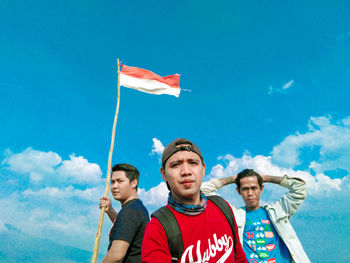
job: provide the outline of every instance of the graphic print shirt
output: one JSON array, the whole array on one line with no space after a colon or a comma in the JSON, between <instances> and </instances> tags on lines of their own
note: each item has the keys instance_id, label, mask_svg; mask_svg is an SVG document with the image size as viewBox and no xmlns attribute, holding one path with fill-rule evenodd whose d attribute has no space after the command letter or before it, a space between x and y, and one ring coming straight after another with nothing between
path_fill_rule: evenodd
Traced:
<instances>
[{"instance_id":1,"label":"graphic print shirt","mask_svg":"<svg viewBox=\"0 0 350 263\"><path fill-rule=\"evenodd\" d=\"M202 263L206 262L237 263L247 263L246 258L239 240L237 226L235 227L236 243L234 241L231 228L227 220L224 215L215 204L208 200L207 206L204 212L198 215L193 216L185 215L176 211L168 206L175 216L179 226L183 240L184 250L182 255L178 262L185 263ZM160 222L154 216L150 221L146 228L142 246L141 259L141 263L157 263L172 262L172 257L170 253L167 236ZM236 248L236 260L233 254Z\"/></svg>"},{"instance_id":2,"label":"graphic print shirt","mask_svg":"<svg viewBox=\"0 0 350 263\"><path fill-rule=\"evenodd\" d=\"M248 263L285 263L290 262L290 255L288 249L283 241L279 236L272 224L268 215L268 214L264 208L260 208L253 211L246 211L246 221L243 236L243 249L247 257Z\"/></svg>"}]
</instances>

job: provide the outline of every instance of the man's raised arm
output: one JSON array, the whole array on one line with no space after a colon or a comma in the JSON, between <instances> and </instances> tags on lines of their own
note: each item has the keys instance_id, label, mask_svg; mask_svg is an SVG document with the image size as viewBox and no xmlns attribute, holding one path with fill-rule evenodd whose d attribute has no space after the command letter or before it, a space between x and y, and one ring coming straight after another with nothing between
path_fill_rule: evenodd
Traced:
<instances>
[{"instance_id":1,"label":"man's raised arm","mask_svg":"<svg viewBox=\"0 0 350 263\"><path fill-rule=\"evenodd\" d=\"M282 181L284 177L273 176L269 175L264 175L260 174L260 175L263 179L264 184L266 182L277 184L280 184Z\"/></svg>"},{"instance_id":2,"label":"man's raised arm","mask_svg":"<svg viewBox=\"0 0 350 263\"><path fill-rule=\"evenodd\" d=\"M232 175L234 176L231 176L223 178L214 178L207 182L203 182L201 186L201 190L205 195L209 196L214 195L218 195L216 192L221 188L226 185L230 184L235 183L235 182L237 175Z\"/></svg>"},{"instance_id":3,"label":"man's raised arm","mask_svg":"<svg viewBox=\"0 0 350 263\"><path fill-rule=\"evenodd\" d=\"M307 185L302 179L294 177L290 177L286 175L282 177L273 176L267 175L261 175L263 179L264 183L267 182L271 183L278 184L283 187L289 188L289 191L285 194L283 196L279 202L280 202L284 211L291 217L299 208L302 203L306 197L307 193Z\"/></svg>"}]
</instances>

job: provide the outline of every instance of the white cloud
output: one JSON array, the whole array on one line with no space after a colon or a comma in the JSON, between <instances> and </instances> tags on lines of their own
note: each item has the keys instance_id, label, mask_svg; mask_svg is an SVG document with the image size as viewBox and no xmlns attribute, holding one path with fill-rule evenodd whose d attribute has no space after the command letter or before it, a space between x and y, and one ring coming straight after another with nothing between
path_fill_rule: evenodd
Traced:
<instances>
[{"instance_id":1,"label":"white cloud","mask_svg":"<svg viewBox=\"0 0 350 263\"><path fill-rule=\"evenodd\" d=\"M12 194L4 199L0 199L1 214L0 215L0 222L8 223L14 226L24 232L35 237L45 238L61 244L68 245L84 249L91 250L95 237L100 211L98 207L99 196L96 197L93 203L80 202L76 200L56 198L47 198L43 195L37 198L32 196L24 197L22 193L18 192ZM102 235L108 237L108 229L111 224L109 220L105 217L104 229ZM100 249L105 251L108 243L108 238L103 238L101 241Z\"/></svg>"},{"instance_id":2,"label":"white cloud","mask_svg":"<svg viewBox=\"0 0 350 263\"><path fill-rule=\"evenodd\" d=\"M2 163L8 167L8 169L16 173L23 174L29 174L32 181L37 182L42 180L43 176L53 174L56 166L60 164L62 160L60 156L56 153L50 152L52 151L46 152L39 151L28 148L22 152L17 154L13 153L8 149L5 154L6 156Z\"/></svg>"},{"instance_id":3,"label":"white cloud","mask_svg":"<svg viewBox=\"0 0 350 263\"><path fill-rule=\"evenodd\" d=\"M161 206L166 204L167 202L168 194L169 192L166 186L166 182L161 182L160 184L154 187L153 187L148 191L141 189L138 190L138 194L140 198L144 203L146 205L157 205Z\"/></svg>"},{"instance_id":4,"label":"white cloud","mask_svg":"<svg viewBox=\"0 0 350 263\"><path fill-rule=\"evenodd\" d=\"M151 154L153 155L156 154L161 156L164 150L164 147L161 141L156 138L154 138L152 139L153 143L152 150Z\"/></svg>"},{"instance_id":5,"label":"white cloud","mask_svg":"<svg viewBox=\"0 0 350 263\"><path fill-rule=\"evenodd\" d=\"M288 89L294 84L294 80L290 80L290 81L286 83L282 86L282 90L284 90Z\"/></svg>"},{"instance_id":6,"label":"white cloud","mask_svg":"<svg viewBox=\"0 0 350 263\"><path fill-rule=\"evenodd\" d=\"M70 178L73 182L82 183L89 183L93 184L101 182L101 178L102 172L99 165L93 163L89 163L87 159L86 159L81 156L76 157L74 154L70 155L70 160L65 160L62 164L57 170L58 174L63 177Z\"/></svg>"},{"instance_id":7,"label":"white cloud","mask_svg":"<svg viewBox=\"0 0 350 263\"><path fill-rule=\"evenodd\" d=\"M341 120L341 123L346 126L349 126L350 124L350 116L347 117Z\"/></svg>"},{"instance_id":8,"label":"white cloud","mask_svg":"<svg viewBox=\"0 0 350 263\"><path fill-rule=\"evenodd\" d=\"M347 40L350 39L350 31L342 33L338 35L337 34L336 41L337 43L342 42Z\"/></svg>"},{"instance_id":9,"label":"white cloud","mask_svg":"<svg viewBox=\"0 0 350 263\"><path fill-rule=\"evenodd\" d=\"M2 164L9 170L15 173L29 175L32 183L37 184L43 180L50 181L68 180L72 183L84 184L85 183L95 184L101 182L102 172L98 164L89 163L88 160L80 156L76 157L74 154L70 155L70 160L64 160L62 163L62 158L56 153L50 151L46 152L34 150L32 148L28 148L20 153L13 153L8 149L5 154L6 156L2 162Z\"/></svg>"},{"instance_id":10,"label":"white cloud","mask_svg":"<svg viewBox=\"0 0 350 263\"><path fill-rule=\"evenodd\" d=\"M271 85L268 86L268 95L270 95L276 92L281 93L281 92L285 92L288 89L294 84L294 80L293 79L287 82L288 83L283 84L281 88L275 88Z\"/></svg>"},{"instance_id":11,"label":"white cloud","mask_svg":"<svg viewBox=\"0 0 350 263\"><path fill-rule=\"evenodd\" d=\"M0 229L7 223L11 224L30 235L43 238L48 238L59 243L90 250L93 245L94 238L100 211L98 207L99 199L104 193L104 184L101 177L102 173L98 165L89 162L81 156L71 155L69 160L64 160L56 153L39 151L29 148L20 153L13 153L8 149L2 164L2 173L7 175L0 178L3 189L17 189L6 193L2 190L0 196L6 196L0 202L1 211L0 216ZM108 239L101 242L102 249L106 249ZM19 175L30 176L30 184L26 181ZM103 230L104 237L108 235L108 227ZM93 187L88 186L93 183Z\"/></svg>"},{"instance_id":12,"label":"white cloud","mask_svg":"<svg viewBox=\"0 0 350 263\"><path fill-rule=\"evenodd\" d=\"M3 222L0 220L0 234L2 232L6 232L8 230Z\"/></svg>"},{"instance_id":13,"label":"white cloud","mask_svg":"<svg viewBox=\"0 0 350 263\"><path fill-rule=\"evenodd\" d=\"M76 189L72 186L69 186L64 188L54 187L48 187L35 191L31 189L28 189L24 191L23 192L24 197L38 197L46 199L49 198L56 200L59 199L68 199L76 197L82 199L82 200L95 201L101 196L103 195L103 188L101 187L88 188L84 190Z\"/></svg>"},{"instance_id":14,"label":"white cloud","mask_svg":"<svg viewBox=\"0 0 350 263\"><path fill-rule=\"evenodd\" d=\"M274 91L272 85L269 85L268 89L268 93L270 96L273 92Z\"/></svg>"},{"instance_id":15,"label":"white cloud","mask_svg":"<svg viewBox=\"0 0 350 263\"><path fill-rule=\"evenodd\" d=\"M298 133L288 136L278 145L273 148L272 155L273 162L286 167L294 167L298 165L303 164L314 170L318 173L322 173L329 170L343 169L350 173L350 162L347 161L350 159L350 128L348 124L349 116L336 124L331 124L331 116L323 116L321 117L311 117L308 124L308 131L302 134ZM308 150L316 150L319 156L306 156L302 154Z\"/></svg>"},{"instance_id":16,"label":"white cloud","mask_svg":"<svg viewBox=\"0 0 350 263\"><path fill-rule=\"evenodd\" d=\"M338 178L332 179L330 177L323 174L316 174L316 176L315 178L317 182L314 186L315 189L311 188L311 191L327 193L329 195L331 195L336 194L337 190L338 192L342 190L341 187L343 183L347 178L348 177L344 177L343 179Z\"/></svg>"}]
</instances>

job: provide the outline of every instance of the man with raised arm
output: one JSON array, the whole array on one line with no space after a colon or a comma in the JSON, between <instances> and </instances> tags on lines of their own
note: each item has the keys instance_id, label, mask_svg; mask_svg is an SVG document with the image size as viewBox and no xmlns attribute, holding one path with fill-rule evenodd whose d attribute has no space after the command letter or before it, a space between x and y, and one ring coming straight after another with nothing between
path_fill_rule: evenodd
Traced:
<instances>
[{"instance_id":1,"label":"man with raised arm","mask_svg":"<svg viewBox=\"0 0 350 263\"><path fill-rule=\"evenodd\" d=\"M141 246L145 228L149 220L148 212L140 199L138 199L137 190L139 175L137 168L129 164L118 164L112 167L111 184L111 192L114 199L119 201L122 207L118 214L111 204L111 200L107 197L102 197L100 200L100 209L104 206L106 207L106 212L113 223L109 236L110 244L109 242L108 251L102 263L122 262L139 263L141 260Z\"/></svg>"},{"instance_id":2,"label":"man with raised arm","mask_svg":"<svg viewBox=\"0 0 350 263\"><path fill-rule=\"evenodd\" d=\"M168 204L152 214L152 218L146 228L142 247L141 262L148 263L161 263L180 262L184 263L207 262L236 262L242 263L247 261L238 237L238 232L231 208L223 199L219 197L212 201L201 192L200 188L205 171L205 166L200 149L189 140L180 138L173 141L165 148L162 157L162 165L160 172L170 191L168 199Z\"/></svg>"},{"instance_id":3,"label":"man with raised arm","mask_svg":"<svg viewBox=\"0 0 350 263\"><path fill-rule=\"evenodd\" d=\"M239 235L245 253L247 257L248 263L285 263L289 262L302 263L306 263L310 262L289 220L297 210L306 197L307 189L306 183L302 180L298 178L292 178L287 176L281 177L266 175L261 175L250 169L246 169L236 175L219 179L213 179L208 182L203 183L201 189L206 195L216 195L216 191L228 184L236 183L238 193L242 198L246 207L237 208L231 204L238 225ZM260 204L260 197L264 188L264 183L275 183L290 190L279 200L273 203L262 206Z\"/></svg>"}]
</instances>

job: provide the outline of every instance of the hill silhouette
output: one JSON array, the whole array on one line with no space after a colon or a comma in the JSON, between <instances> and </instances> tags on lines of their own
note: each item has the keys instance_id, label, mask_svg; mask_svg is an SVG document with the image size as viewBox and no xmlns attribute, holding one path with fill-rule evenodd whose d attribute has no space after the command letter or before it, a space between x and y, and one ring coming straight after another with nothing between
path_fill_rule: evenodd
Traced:
<instances>
[{"instance_id":1,"label":"hill silhouette","mask_svg":"<svg viewBox=\"0 0 350 263\"><path fill-rule=\"evenodd\" d=\"M7 230L0 232L0 262L12 263L19 262L44 263L42 262L55 263L67 263L90 262L91 260L92 252L68 246L61 245L47 239L34 237L29 235L9 224L4 224ZM99 254L98 262L102 261L103 256Z\"/></svg>"}]
</instances>

